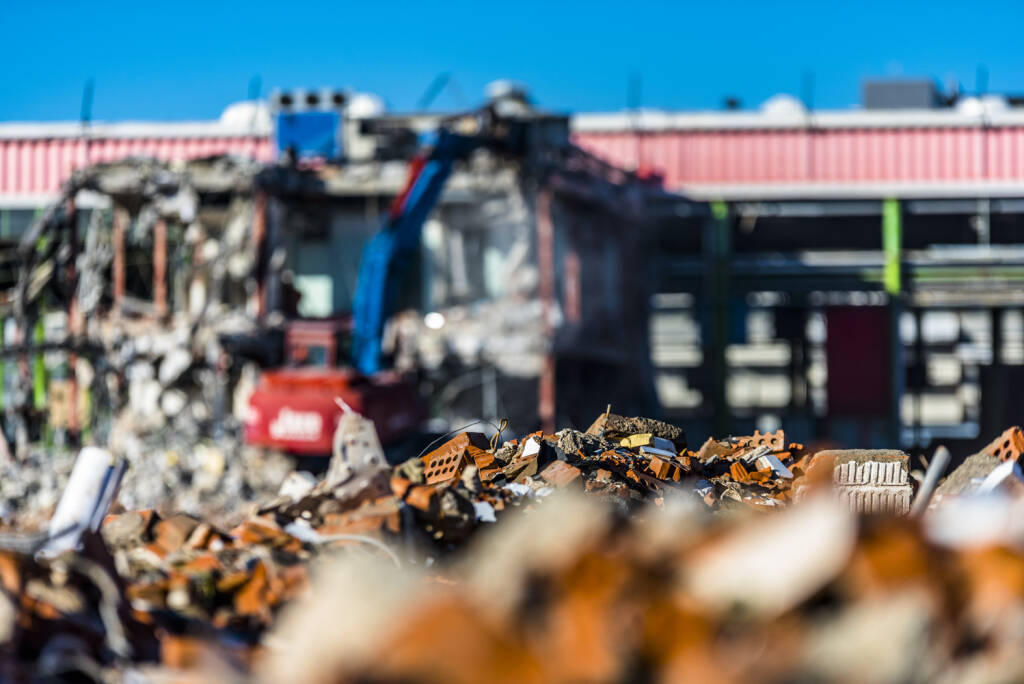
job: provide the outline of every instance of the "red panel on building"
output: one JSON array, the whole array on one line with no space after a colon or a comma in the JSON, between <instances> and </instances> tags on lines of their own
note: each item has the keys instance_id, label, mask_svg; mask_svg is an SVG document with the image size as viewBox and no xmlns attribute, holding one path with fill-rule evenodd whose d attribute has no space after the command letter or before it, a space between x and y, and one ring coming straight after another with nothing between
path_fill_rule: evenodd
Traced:
<instances>
[{"instance_id":1,"label":"red panel on building","mask_svg":"<svg viewBox=\"0 0 1024 684\"><path fill-rule=\"evenodd\" d=\"M889 414L891 394L890 345L890 312L884 307L837 306L826 308L827 403L829 416L883 416Z\"/></svg>"}]
</instances>

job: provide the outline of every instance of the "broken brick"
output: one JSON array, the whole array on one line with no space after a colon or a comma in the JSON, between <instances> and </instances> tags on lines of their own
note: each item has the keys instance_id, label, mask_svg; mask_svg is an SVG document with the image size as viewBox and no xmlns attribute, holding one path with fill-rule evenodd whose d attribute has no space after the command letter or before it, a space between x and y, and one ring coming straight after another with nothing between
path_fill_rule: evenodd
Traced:
<instances>
[{"instance_id":1,"label":"broken brick","mask_svg":"<svg viewBox=\"0 0 1024 684\"><path fill-rule=\"evenodd\" d=\"M994 457L1002 461L1012 461L1021 462L1021 458L1024 453L1024 431L1018 426L1012 426L1006 430L994 440L984 447L981 453L985 453Z\"/></svg>"},{"instance_id":2,"label":"broken brick","mask_svg":"<svg viewBox=\"0 0 1024 684\"><path fill-rule=\"evenodd\" d=\"M159 521L153 528L154 542L167 553L172 553L182 548L186 543L192 533L200 524L196 518L183 514L177 514Z\"/></svg>"},{"instance_id":3,"label":"broken brick","mask_svg":"<svg viewBox=\"0 0 1024 684\"><path fill-rule=\"evenodd\" d=\"M741 437L736 440L737 446L742 449L756 448L762 446L767 446L773 451L781 451L785 449L785 437L783 429L762 434L756 429L752 436L746 437Z\"/></svg>"},{"instance_id":4,"label":"broken brick","mask_svg":"<svg viewBox=\"0 0 1024 684\"><path fill-rule=\"evenodd\" d=\"M404 500L408 505L423 512L429 512L432 508L436 499L437 491L435 487L430 485L416 485L408 489Z\"/></svg>"},{"instance_id":5,"label":"broken brick","mask_svg":"<svg viewBox=\"0 0 1024 684\"><path fill-rule=\"evenodd\" d=\"M556 487L565 487L577 481L582 475L580 469L564 461L554 460L540 472L540 477L547 482Z\"/></svg>"},{"instance_id":6,"label":"broken brick","mask_svg":"<svg viewBox=\"0 0 1024 684\"><path fill-rule=\"evenodd\" d=\"M481 450L487 450L490 446L485 436L478 432L463 432L423 457L425 482L430 485L456 478L467 461L467 450L471 445Z\"/></svg>"}]
</instances>

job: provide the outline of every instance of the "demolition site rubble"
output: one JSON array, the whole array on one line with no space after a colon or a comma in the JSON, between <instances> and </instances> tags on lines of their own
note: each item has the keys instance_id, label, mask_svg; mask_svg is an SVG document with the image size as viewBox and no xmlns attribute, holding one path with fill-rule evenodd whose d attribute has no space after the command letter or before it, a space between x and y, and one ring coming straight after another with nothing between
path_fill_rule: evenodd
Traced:
<instances>
[{"instance_id":1,"label":"demolition site rubble","mask_svg":"<svg viewBox=\"0 0 1024 684\"><path fill-rule=\"evenodd\" d=\"M518 436L465 431L445 436L414 458L389 466L372 423L344 405L333 456L322 476L298 470L279 474L280 487L248 511L242 498L234 518L136 506L140 465L93 446L80 451L45 532L9 532L0 539L0 622L4 681L73 678L96 681L563 681L736 681L855 679L862 681L1013 681L1024 673L1019 647L1024 613L1024 476L1020 467L1022 432L1014 426L941 480L948 459L937 454L922 474L897 450L808 450L779 431L689 444L681 429L663 421L602 413L589 428ZM182 474L192 463L200 479L204 462L181 457Z\"/></svg>"},{"instance_id":2,"label":"demolition site rubble","mask_svg":"<svg viewBox=\"0 0 1024 684\"><path fill-rule=\"evenodd\" d=\"M130 442L129 447L121 451L129 466L120 485L119 503L127 509L151 508L177 511L220 521L236 519L274 495L294 467L294 460L280 453L243 446L237 438L226 434L220 441L201 440L191 444L179 439L169 440L150 436ZM41 446L32 446L23 460L8 460L0 466L0 520L4 527L21 530L37 530L45 527L50 513L57 502L75 464L75 454L68 450L48 450Z\"/></svg>"}]
</instances>

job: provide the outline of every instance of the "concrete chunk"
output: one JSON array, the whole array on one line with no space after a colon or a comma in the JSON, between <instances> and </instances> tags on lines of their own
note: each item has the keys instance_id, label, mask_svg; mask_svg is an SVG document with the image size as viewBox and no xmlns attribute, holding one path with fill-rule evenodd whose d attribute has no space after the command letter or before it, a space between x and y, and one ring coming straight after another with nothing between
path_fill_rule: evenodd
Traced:
<instances>
[{"instance_id":1,"label":"concrete chunk","mask_svg":"<svg viewBox=\"0 0 1024 684\"><path fill-rule=\"evenodd\" d=\"M909 455L899 450L873 450L856 449L852 450L826 450L815 455L814 460L825 463L832 462L832 482L839 499L853 511L866 514L886 513L903 515L909 513L913 495L909 474Z\"/></svg>"}]
</instances>

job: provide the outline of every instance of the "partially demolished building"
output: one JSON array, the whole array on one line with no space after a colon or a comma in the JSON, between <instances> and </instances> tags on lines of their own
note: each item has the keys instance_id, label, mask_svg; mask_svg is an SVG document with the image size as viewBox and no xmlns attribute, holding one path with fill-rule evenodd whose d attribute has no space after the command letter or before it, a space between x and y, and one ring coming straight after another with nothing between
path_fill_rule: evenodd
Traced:
<instances>
[{"instance_id":1,"label":"partially demolished building","mask_svg":"<svg viewBox=\"0 0 1024 684\"><path fill-rule=\"evenodd\" d=\"M3 403L7 438L21 444L36 438L108 429L115 418L139 425L210 433L232 418L245 419L245 396L259 370L254 364L226 353L220 341L225 335L248 335L265 343L264 366L288 361L271 348L293 321L310 319L333 320L343 328L352 303L361 251L404 182L410 130L437 122L390 116L387 121L365 122L344 163L266 164L227 155L171 164L136 158L90 166L75 173L63 188L61 199L40 215L16 247L18 267L5 271ZM423 233L421 262L403 276L401 310L393 319L385 346L396 369L416 375L434 416L450 422L508 417L517 430L584 421L614 395L620 410L650 411L654 402L650 375L642 250L652 222L686 202L600 161L569 144L566 118L531 114L527 155L513 158L482 150L456 170ZM344 343L334 361L345 362Z\"/></svg>"}]
</instances>

